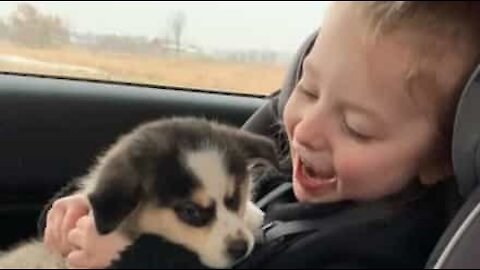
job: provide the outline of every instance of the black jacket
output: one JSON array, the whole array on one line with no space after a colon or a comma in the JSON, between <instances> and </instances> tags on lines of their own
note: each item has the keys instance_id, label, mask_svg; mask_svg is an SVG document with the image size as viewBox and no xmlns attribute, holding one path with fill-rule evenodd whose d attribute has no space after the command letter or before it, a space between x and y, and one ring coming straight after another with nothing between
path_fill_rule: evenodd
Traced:
<instances>
[{"instance_id":1,"label":"black jacket","mask_svg":"<svg viewBox=\"0 0 480 270\"><path fill-rule=\"evenodd\" d=\"M289 176L267 172L257 183L255 192L257 201L279 188L285 190L265 206L266 215L264 235L259 238L259 242L251 255L235 267L239 269L258 268L408 268L423 268L431 251L461 202L453 178L428 188L415 184L398 194L378 201L367 203L346 202L325 204L308 204L295 202L292 191L287 184L290 180ZM114 268L175 268L181 264L189 268L197 268L201 266L195 256L176 247L152 236L145 235L123 253L122 260L115 263ZM297 221L310 223L303 232ZM40 221L40 229L43 230L44 221ZM289 230L294 233L283 235L282 233ZM192 260L185 260L186 256L190 256Z\"/></svg>"},{"instance_id":2,"label":"black jacket","mask_svg":"<svg viewBox=\"0 0 480 270\"><path fill-rule=\"evenodd\" d=\"M414 184L399 194L378 201L366 203L347 202L324 204L308 204L295 202L291 189L287 190L284 195L268 206L266 210L266 223L274 221L273 226L266 226L267 241L259 246L251 256L242 264L238 268L351 268L423 268L434 246L461 203L454 181L450 179L429 188ZM274 236L268 239L268 233L276 227L291 222L295 223L299 220L312 222L315 227L304 232ZM283 230L290 228L284 225Z\"/></svg>"}]
</instances>

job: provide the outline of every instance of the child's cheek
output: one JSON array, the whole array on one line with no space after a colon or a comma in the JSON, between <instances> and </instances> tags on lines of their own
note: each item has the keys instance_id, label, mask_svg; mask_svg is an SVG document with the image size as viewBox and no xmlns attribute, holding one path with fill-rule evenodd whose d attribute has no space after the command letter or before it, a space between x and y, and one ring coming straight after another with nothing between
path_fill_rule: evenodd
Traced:
<instances>
[{"instance_id":1,"label":"child's cheek","mask_svg":"<svg viewBox=\"0 0 480 270\"><path fill-rule=\"evenodd\" d=\"M404 178L401 172L396 168L389 166L390 160L388 156L381 157L371 154L364 150L362 154L346 156L346 158L338 160L337 167L337 174L341 183L341 191L346 198L351 199L375 199L396 192L404 186Z\"/></svg>"},{"instance_id":2,"label":"child's cheek","mask_svg":"<svg viewBox=\"0 0 480 270\"><path fill-rule=\"evenodd\" d=\"M368 157L355 157L351 156L343 159L339 159L336 165L336 173L341 185L341 193L349 199L352 199L364 193L369 190L371 185L371 181L366 181L365 175L369 175L374 178L373 171L368 167L371 166L367 161Z\"/></svg>"}]
</instances>

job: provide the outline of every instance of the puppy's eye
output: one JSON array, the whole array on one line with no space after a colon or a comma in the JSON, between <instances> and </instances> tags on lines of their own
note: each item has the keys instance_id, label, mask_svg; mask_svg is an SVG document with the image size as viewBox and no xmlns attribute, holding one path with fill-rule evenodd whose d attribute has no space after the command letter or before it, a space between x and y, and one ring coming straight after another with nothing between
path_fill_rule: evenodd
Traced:
<instances>
[{"instance_id":1,"label":"puppy's eye","mask_svg":"<svg viewBox=\"0 0 480 270\"><path fill-rule=\"evenodd\" d=\"M231 198L225 198L224 201L225 204L228 209L235 211L237 211L239 207L239 202L238 198L234 197L229 197Z\"/></svg>"},{"instance_id":2,"label":"puppy's eye","mask_svg":"<svg viewBox=\"0 0 480 270\"><path fill-rule=\"evenodd\" d=\"M207 208L202 207L193 202L189 201L188 202L184 202L180 204L175 207L175 211L178 217L186 223L196 227L201 227L206 225L213 219L214 213L214 209L215 209L213 205Z\"/></svg>"}]
</instances>

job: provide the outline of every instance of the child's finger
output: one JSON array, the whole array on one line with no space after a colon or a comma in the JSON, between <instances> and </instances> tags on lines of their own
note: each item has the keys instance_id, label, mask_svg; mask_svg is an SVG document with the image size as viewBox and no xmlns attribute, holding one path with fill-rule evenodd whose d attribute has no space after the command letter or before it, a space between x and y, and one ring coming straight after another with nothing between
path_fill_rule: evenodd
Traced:
<instances>
[{"instance_id":1,"label":"child's finger","mask_svg":"<svg viewBox=\"0 0 480 270\"><path fill-rule=\"evenodd\" d=\"M47 224L45 229L44 232L43 242L49 249L54 251L58 251L58 249L54 240L53 241L52 231L51 227Z\"/></svg>"},{"instance_id":2,"label":"child's finger","mask_svg":"<svg viewBox=\"0 0 480 270\"><path fill-rule=\"evenodd\" d=\"M74 228L68 233L67 237L67 241L72 245L80 249L84 249L86 244L86 235L84 231L80 229L76 228Z\"/></svg>"},{"instance_id":3,"label":"child's finger","mask_svg":"<svg viewBox=\"0 0 480 270\"><path fill-rule=\"evenodd\" d=\"M53 204L52 209L53 220L54 220L52 229L54 234L57 241L61 241L62 239L62 234L61 227L66 213L67 207L66 208L67 205L62 201L58 201Z\"/></svg>"},{"instance_id":4,"label":"child's finger","mask_svg":"<svg viewBox=\"0 0 480 270\"><path fill-rule=\"evenodd\" d=\"M89 224L88 217L89 216L84 216L77 220L76 226L75 228L83 231L86 235L90 233L91 233L88 228L88 222Z\"/></svg>"},{"instance_id":5,"label":"child's finger","mask_svg":"<svg viewBox=\"0 0 480 270\"><path fill-rule=\"evenodd\" d=\"M90 264L90 258L88 254L85 251L81 250L75 250L70 253L69 254L66 259L67 263L67 267L71 269L86 269L91 267Z\"/></svg>"},{"instance_id":6,"label":"child's finger","mask_svg":"<svg viewBox=\"0 0 480 270\"><path fill-rule=\"evenodd\" d=\"M63 221L61 225L61 239L62 243L68 242L67 241L67 236L69 232L70 231L74 228L77 222L81 217L86 215L88 212L88 208L85 208L81 206L77 206L79 207L73 207L67 210L63 219Z\"/></svg>"},{"instance_id":7,"label":"child's finger","mask_svg":"<svg viewBox=\"0 0 480 270\"><path fill-rule=\"evenodd\" d=\"M63 218L63 209L59 207L55 207L55 208L51 207L53 208L48 212L47 217L47 225L49 228L49 234L50 240L54 245L58 247L60 243L61 239L60 229L60 225Z\"/></svg>"},{"instance_id":8,"label":"child's finger","mask_svg":"<svg viewBox=\"0 0 480 270\"><path fill-rule=\"evenodd\" d=\"M85 215L83 216L79 219L78 220L76 224L76 227L81 229L85 231L88 235L98 235L95 225L94 219L92 214L88 215Z\"/></svg>"}]
</instances>

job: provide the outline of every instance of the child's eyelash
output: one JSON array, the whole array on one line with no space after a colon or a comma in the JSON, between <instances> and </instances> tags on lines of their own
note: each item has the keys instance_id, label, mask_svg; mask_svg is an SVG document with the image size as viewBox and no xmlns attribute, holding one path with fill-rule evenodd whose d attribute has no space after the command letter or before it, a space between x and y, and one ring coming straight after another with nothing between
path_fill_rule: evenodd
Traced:
<instances>
[{"instance_id":1,"label":"child's eyelash","mask_svg":"<svg viewBox=\"0 0 480 270\"><path fill-rule=\"evenodd\" d=\"M358 132L354 129L349 126L346 121L344 117L342 121L342 126L345 131L352 136L359 140L366 142L370 141L372 138L369 136Z\"/></svg>"},{"instance_id":2,"label":"child's eyelash","mask_svg":"<svg viewBox=\"0 0 480 270\"><path fill-rule=\"evenodd\" d=\"M305 88L303 86L299 85L298 86L298 90L299 88L300 92L304 94L310 98L317 98L318 96Z\"/></svg>"}]
</instances>

